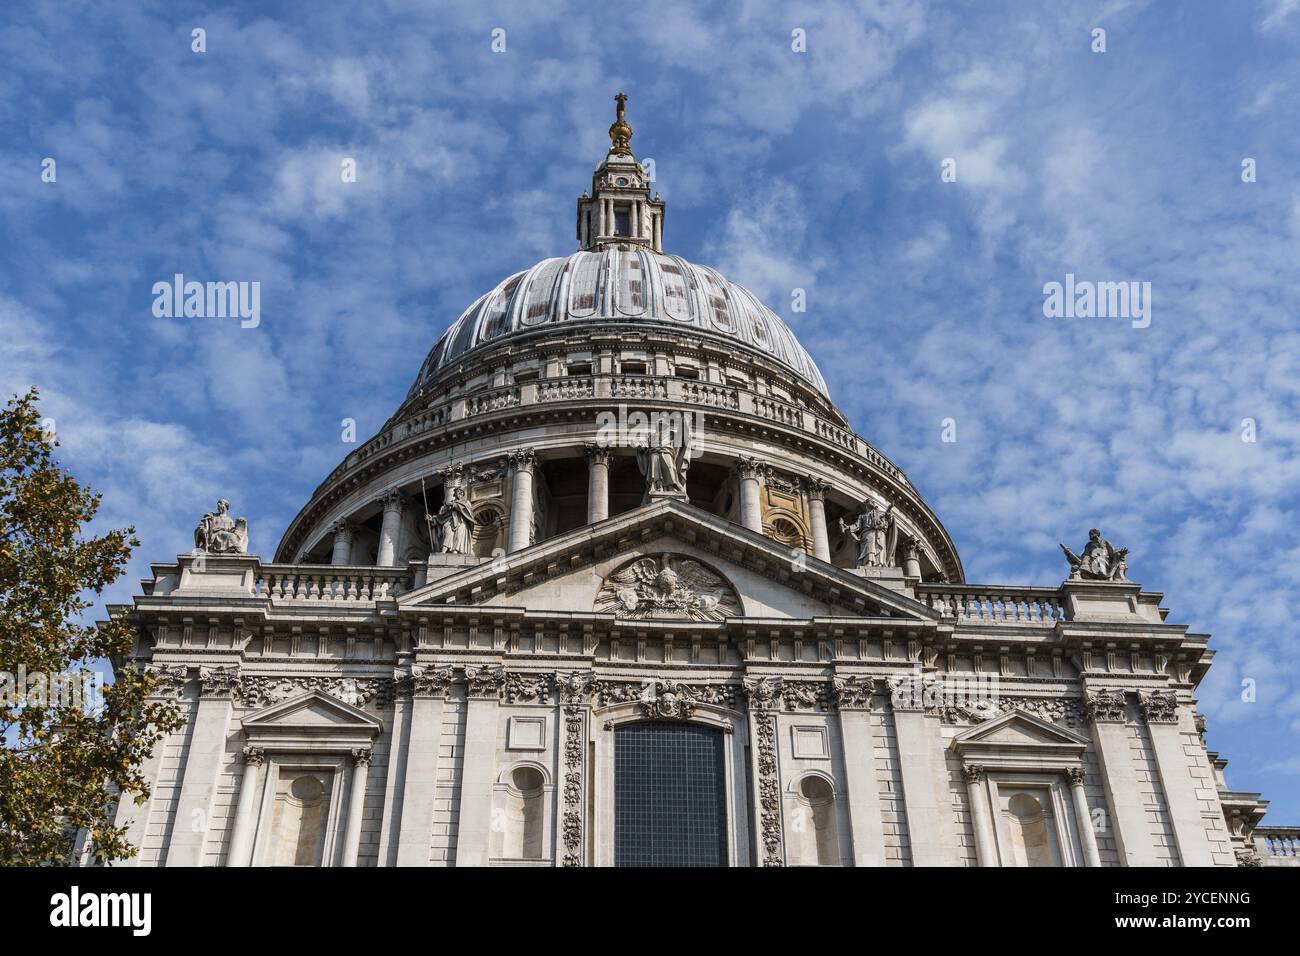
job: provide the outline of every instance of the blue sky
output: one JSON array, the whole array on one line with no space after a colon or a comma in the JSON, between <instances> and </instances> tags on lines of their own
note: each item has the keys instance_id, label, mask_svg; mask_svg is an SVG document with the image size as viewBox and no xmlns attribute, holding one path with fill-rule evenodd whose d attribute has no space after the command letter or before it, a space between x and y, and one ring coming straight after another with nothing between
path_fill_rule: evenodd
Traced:
<instances>
[{"instance_id":1,"label":"blue sky","mask_svg":"<svg viewBox=\"0 0 1300 956\"><path fill-rule=\"evenodd\" d=\"M1056 542L1079 549L1092 525L1130 552L1130 577L1165 596L1171 619L1212 635L1218 658L1200 693L1212 747L1230 757L1229 783L1272 799L1269 823L1300 823L1300 644L1297 640L1300 480L1300 191L1295 176L1300 134L1300 2L879 3L645 5L626 17L586 3L8 4L0 11L0 383L8 393L38 384L74 474L105 492L104 523L136 524L143 546L111 600L126 601L149 565L189 548L195 519L223 494L250 520L253 550L270 556L286 523L347 450L339 422L354 417L364 441L400 402L430 345L471 300L509 273L573 249L574 202L606 148L614 91L626 90L637 155L655 158L668 250L719 268L782 313L814 356L855 429L902 466L949 528L972 582L1057 584L1066 570ZM153 317L151 286L179 271L194 279L260 281L262 323ZM1121 320L1044 318L1042 286L1069 273L1095 281L1150 281L1153 322L1143 330ZM357 183L341 183L341 158L357 159ZM807 289L808 312L790 313L793 288ZM955 158L958 182L940 182L940 163ZM41 182L43 158L57 160L57 182ZM1093 28L1106 29L1106 53L1091 52ZM1257 422L1257 442L1241 441L1243 418ZM206 53L191 51L193 28L206 30ZM1241 182L1244 158L1256 160L1257 182ZM941 442L943 419L955 419L957 442ZM793 29L806 30L807 52L790 49ZM506 52L491 52L493 29L505 29ZM1244 679L1256 682L1256 700L1240 699Z\"/></svg>"}]
</instances>

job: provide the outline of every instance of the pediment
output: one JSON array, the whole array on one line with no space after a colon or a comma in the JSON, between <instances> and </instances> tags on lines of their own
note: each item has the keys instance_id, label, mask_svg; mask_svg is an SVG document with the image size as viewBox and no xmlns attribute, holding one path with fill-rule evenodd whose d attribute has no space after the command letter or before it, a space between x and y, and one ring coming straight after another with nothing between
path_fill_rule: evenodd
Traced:
<instances>
[{"instance_id":1,"label":"pediment","mask_svg":"<svg viewBox=\"0 0 1300 956\"><path fill-rule=\"evenodd\" d=\"M938 622L936 612L904 595L807 555L794 562L786 546L677 500L658 501L592 526L583 527L499 559L459 571L399 597L398 606L492 606L654 620L677 619L707 624L734 618L798 619L855 617ZM640 596L629 614L629 587Z\"/></svg>"},{"instance_id":2,"label":"pediment","mask_svg":"<svg viewBox=\"0 0 1300 956\"><path fill-rule=\"evenodd\" d=\"M372 738L382 732L382 723L362 710L318 690L313 690L299 696L269 706L246 717L241 721L243 729L250 737L291 735L365 737Z\"/></svg>"},{"instance_id":3,"label":"pediment","mask_svg":"<svg viewBox=\"0 0 1300 956\"><path fill-rule=\"evenodd\" d=\"M1000 755L1080 757L1088 745L1088 739L1070 730L1020 710L1014 710L996 718L976 725L956 736L951 743L952 748L965 757L982 756L986 759Z\"/></svg>"}]
</instances>

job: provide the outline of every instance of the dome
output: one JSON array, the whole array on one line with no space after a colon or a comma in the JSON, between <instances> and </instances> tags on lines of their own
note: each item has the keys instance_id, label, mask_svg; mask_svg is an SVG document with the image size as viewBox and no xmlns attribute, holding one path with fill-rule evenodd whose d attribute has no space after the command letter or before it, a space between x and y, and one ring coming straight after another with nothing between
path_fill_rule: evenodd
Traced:
<instances>
[{"instance_id":1,"label":"dome","mask_svg":"<svg viewBox=\"0 0 1300 956\"><path fill-rule=\"evenodd\" d=\"M784 322L745 288L728 280L713 269L647 248L622 249L608 248L544 260L528 270L511 275L472 304L444 334L429 353L411 389L412 395L441 370L479 347L526 335L561 322L603 327L667 325L679 330L690 329L736 343L784 365L823 396L829 398L821 372Z\"/></svg>"}]
</instances>

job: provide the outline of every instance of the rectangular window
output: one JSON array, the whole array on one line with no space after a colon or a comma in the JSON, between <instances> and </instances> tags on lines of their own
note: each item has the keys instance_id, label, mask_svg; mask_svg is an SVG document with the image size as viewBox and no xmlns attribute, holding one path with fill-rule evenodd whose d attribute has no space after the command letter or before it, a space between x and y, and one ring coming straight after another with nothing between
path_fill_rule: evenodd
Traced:
<instances>
[{"instance_id":1,"label":"rectangular window","mask_svg":"<svg viewBox=\"0 0 1300 956\"><path fill-rule=\"evenodd\" d=\"M615 230L614 234L617 236L631 236L631 219L629 206L615 206Z\"/></svg>"},{"instance_id":2,"label":"rectangular window","mask_svg":"<svg viewBox=\"0 0 1300 956\"><path fill-rule=\"evenodd\" d=\"M632 375L646 375L647 367L645 362L625 361L621 363L621 370L623 374Z\"/></svg>"},{"instance_id":3,"label":"rectangular window","mask_svg":"<svg viewBox=\"0 0 1300 956\"><path fill-rule=\"evenodd\" d=\"M568 374L571 376L585 376L592 374L592 367L591 363L571 363L568 367Z\"/></svg>"}]
</instances>

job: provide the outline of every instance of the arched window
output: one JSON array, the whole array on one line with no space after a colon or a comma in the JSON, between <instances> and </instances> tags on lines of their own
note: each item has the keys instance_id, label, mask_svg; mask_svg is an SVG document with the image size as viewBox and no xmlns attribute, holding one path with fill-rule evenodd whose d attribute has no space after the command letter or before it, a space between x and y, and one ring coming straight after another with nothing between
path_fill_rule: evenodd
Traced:
<instances>
[{"instance_id":1,"label":"arched window","mask_svg":"<svg viewBox=\"0 0 1300 956\"><path fill-rule=\"evenodd\" d=\"M615 866L727 866L726 812L724 747L722 731L700 725L654 722L625 725L615 730L615 817Z\"/></svg>"},{"instance_id":2,"label":"arched window","mask_svg":"<svg viewBox=\"0 0 1300 956\"><path fill-rule=\"evenodd\" d=\"M796 865L814 865L831 866L840 864L838 832L834 791L830 783L822 776L810 773L798 783L796 812L798 816L797 821L791 821L792 862Z\"/></svg>"}]
</instances>

